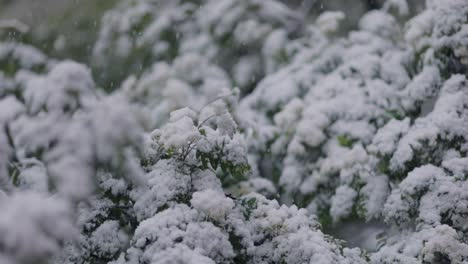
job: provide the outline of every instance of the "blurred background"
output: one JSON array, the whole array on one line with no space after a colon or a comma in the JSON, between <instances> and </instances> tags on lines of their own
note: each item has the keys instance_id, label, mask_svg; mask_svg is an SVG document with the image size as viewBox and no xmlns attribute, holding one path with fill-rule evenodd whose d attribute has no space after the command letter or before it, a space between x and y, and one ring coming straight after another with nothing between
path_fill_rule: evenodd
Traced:
<instances>
[{"instance_id":1,"label":"blurred background","mask_svg":"<svg viewBox=\"0 0 468 264\"><path fill-rule=\"evenodd\" d=\"M33 43L47 53L57 58L70 58L82 62L87 61L95 39L103 13L117 4L120 0L0 0L0 37L8 34L7 38L13 38L28 43ZM342 35L356 28L359 20L365 12L382 7L385 0L280 0L285 4L302 13L306 20L313 20L321 13L328 10L342 10L346 15L345 21L341 25ZM425 0L407 0L410 7L410 13L416 13L424 7ZM18 29L18 22L22 23L19 28L23 28L27 33L21 32L12 34L8 29L14 23L15 30ZM59 45L61 41L67 44L67 50L60 53Z\"/></svg>"},{"instance_id":2,"label":"blurred background","mask_svg":"<svg viewBox=\"0 0 468 264\"><path fill-rule=\"evenodd\" d=\"M70 58L85 63L89 58L91 51L103 13L117 4L120 0L0 0L0 36L7 34L7 38L11 38L28 43L33 43L42 50L57 58ZM382 7L385 0L280 0L285 4L302 13L306 20L313 20L321 13L328 10L342 10L346 15L345 21L341 25L342 35L356 28L359 20L365 12ZM424 7L425 0L407 0L410 7L410 13L416 13ZM11 33L8 29L13 22L15 29L24 29L27 33L21 32ZM58 46L62 42L67 43L67 50L62 52Z\"/></svg>"},{"instance_id":3,"label":"blurred background","mask_svg":"<svg viewBox=\"0 0 468 264\"><path fill-rule=\"evenodd\" d=\"M61 23L65 30L67 26L78 26L74 22L79 21L86 17L98 19L99 15L105 10L113 6L118 0L0 0L0 19L19 19L29 25L42 25L45 23ZM380 8L385 0L281 0L286 4L305 13L312 18L325 10L339 10L343 11L347 14L349 27L354 27L360 16L365 12L371 9ZM424 0L408 0L412 12L418 12L424 5Z\"/></svg>"}]
</instances>

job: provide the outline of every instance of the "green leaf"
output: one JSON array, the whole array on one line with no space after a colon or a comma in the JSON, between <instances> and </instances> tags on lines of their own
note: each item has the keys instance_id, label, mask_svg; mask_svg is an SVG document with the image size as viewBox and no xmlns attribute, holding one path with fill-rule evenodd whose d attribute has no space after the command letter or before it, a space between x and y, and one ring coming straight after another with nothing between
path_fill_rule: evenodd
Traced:
<instances>
[{"instance_id":1,"label":"green leaf","mask_svg":"<svg viewBox=\"0 0 468 264\"><path fill-rule=\"evenodd\" d=\"M377 168L380 173L387 174L390 172L389 165L389 160L386 158L384 158L380 160L377 166Z\"/></svg>"},{"instance_id":2,"label":"green leaf","mask_svg":"<svg viewBox=\"0 0 468 264\"><path fill-rule=\"evenodd\" d=\"M255 197L245 200L242 201L242 205L244 208L245 209L243 213L244 213L244 216L248 219L250 218L252 211L256 209L257 207L257 201Z\"/></svg>"},{"instance_id":3,"label":"green leaf","mask_svg":"<svg viewBox=\"0 0 468 264\"><path fill-rule=\"evenodd\" d=\"M391 116L391 117L396 119L399 120L403 120L404 116L397 110L387 110L386 113Z\"/></svg>"},{"instance_id":4,"label":"green leaf","mask_svg":"<svg viewBox=\"0 0 468 264\"><path fill-rule=\"evenodd\" d=\"M228 164L226 162L222 161L220 165L223 172L228 173Z\"/></svg>"},{"instance_id":5,"label":"green leaf","mask_svg":"<svg viewBox=\"0 0 468 264\"><path fill-rule=\"evenodd\" d=\"M211 158L210 161L210 163L213 169L216 170L217 170L219 162L219 159L217 158Z\"/></svg>"},{"instance_id":6,"label":"green leaf","mask_svg":"<svg viewBox=\"0 0 468 264\"><path fill-rule=\"evenodd\" d=\"M202 169L207 169L208 167L208 159L203 155L201 159L202 165Z\"/></svg>"},{"instance_id":7,"label":"green leaf","mask_svg":"<svg viewBox=\"0 0 468 264\"><path fill-rule=\"evenodd\" d=\"M347 148L351 148L353 145L355 141L355 140L349 138L345 135L339 135L337 138L340 146L347 147Z\"/></svg>"},{"instance_id":8,"label":"green leaf","mask_svg":"<svg viewBox=\"0 0 468 264\"><path fill-rule=\"evenodd\" d=\"M204 136L206 136L206 132L205 129L201 128L203 129L199 129L200 134Z\"/></svg>"},{"instance_id":9,"label":"green leaf","mask_svg":"<svg viewBox=\"0 0 468 264\"><path fill-rule=\"evenodd\" d=\"M9 171L11 178L12 182L15 186L19 186L20 181L19 180L20 171L14 166L12 165L9 166Z\"/></svg>"}]
</instances>

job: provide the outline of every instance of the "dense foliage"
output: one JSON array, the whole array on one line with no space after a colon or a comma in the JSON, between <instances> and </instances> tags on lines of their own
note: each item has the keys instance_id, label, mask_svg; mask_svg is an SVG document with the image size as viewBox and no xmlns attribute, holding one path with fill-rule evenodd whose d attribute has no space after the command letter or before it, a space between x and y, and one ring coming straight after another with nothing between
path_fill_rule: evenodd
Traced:
<instances>
[{"instance_id":1,"label":"dense foliage","mask_svg":"<svg viewBox=\"0 0 468 264\"><path fill-rule=\"evenodd\" d=\"M387 0L381 9L369 11L360 18L358 28L341 35L340 25L346 14L328 10L314 20L276 0L122 0L103 14L97 34L89 33L91 48L80 64L62 57L76 58L77 46L49 32L46 41L12 22L0 31L0 263L110 263L114 264L161 263L335 263L339 264L392 263L468 263L468 2L464 0L426 0L426 9L410 18L407 0ZM350 248L336 231L345 226L363 229L378 226L380 233L374 247Z\"/></svg>"}]
</instances>

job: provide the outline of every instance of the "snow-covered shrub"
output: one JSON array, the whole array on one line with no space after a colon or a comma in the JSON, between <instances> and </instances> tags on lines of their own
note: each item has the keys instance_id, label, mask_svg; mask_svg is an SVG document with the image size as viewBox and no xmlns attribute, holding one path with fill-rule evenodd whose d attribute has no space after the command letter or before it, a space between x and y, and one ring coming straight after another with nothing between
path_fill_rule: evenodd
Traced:
<instances>
[{"instance_id":1,"label":"snow-covered shrub","mask_svg":"<svg viewBox=\"0 0 468 264\"><path fill-rule=\"evenodd\" d=\"M149 118L148 123L151 128L159 127L163 125L168 121L170 112L180 108L189 107L196 110L200 110L207 104L220 98L228 96L237 92L233 89L231 90L232 84L224 71L206 58L194 53L188 53L178 57L170 64L163 62L157 62L148 69L138 78L133 75L127 78L121 87L123 91L129 99L141 109L146 111Z\"/></svg>"},{"instance_id":2,"label":"snow-covered shrub","mask_svg":"<svg viewBox=\"0 0 468 264\"><path fill-rule=\"evenodd\" d=\"M2 60L6 62L7 67L0 72L4 78L0 83L0 141L2 145L0 153L1 202L2 212L0 219L2 232L1 253L10 263L45 263L60 251L64 243L72 241L78 233L76 229L73 211L79 201L86 200L96 187L96 175L103 172L112 173L114 177L123 177L134 183L139 181L142 174L136 159L143 142L143 131L139 121L137 111L130 106L125 96L117 94L105 95L96 89L90 71L86 66L69 61L55 63L34 48L14 43L2 43Z\"/></svg>"},{"instance_id":3,"label":"snow-covered shrub","mask_svg":"<svg viewBox=\"0 0 468 264\"><path fill-rule=\"evenodd\" d=\"M295 34L300 30L299 15L280 2L272 0L265 1L251 0L235 1L231 0L175 1L165 1L145 0L143 1L124 1L117 7L107 12L102 19L98 38L93 51L93 64L99 69L99 78L107 86L114 86L130 74L139 74L157 60L170 62L187 53L196 53L202 55L226 70L233 83L247 91L267 73L272 71L276 64L287 62L287 50L282 49L289 35Z\"/></svg>"},{"instance_id":4,"label":"snow-covered shrub","mask_svg":"<svg viewBox=\"0 0 468 264\"><path fill-rule=\"evenodd\" d=\"M386 239L376 254L371 257L373 263L464 263L466 259L466 210L458 207L465 207L466 178L460 166L456 171L443 166L460 162L466 156L466 82L467 66L462 53L467 14L468 2L454 1L427 1L428 9L409 21L405 28L401 28L394 17L382 11L372 11L362 17L359 30L351 32L348 36L328 44L326 38L318 34L325 45L304 46L290 64L262 80L254 91L240 102L240 116L244 117L241 123L250 130L249 141L262 177L271 179L279 189L284 202L292 202L305 207L318 215L321 223L326 226L342 224L356 219L381 221L388 225ZM431 237L435 246L426 247L427 237L436 236L443 231L446 242ZM441 244L457 245L452 249Z\"/></svg>"},{"instance_id":5,"label":"snow-covered shrub","mask_svg":"<svg viewBox=\"0 0 468 264\"><path fill-rule=\"evenodd\" d=\"M468 159L468 93L467 68L468 4L465 0L427 1L425 10L411 18L400 19L409 13L405 0L388 0L380 10L369 11L360 20L356 29L344 35L337 34L345 13L325 12L312 22L276 0L214 0L140 1L122 0L116 7L107 11L102 20L89 67L69 60L59 61L29 45L9 40L0 44L0 263L300 263L468 263ZM382 232L372 252L344 247L343 241L330 235L338 228L356 223L377 223Z\"/></svg>"},{"instance_id":6,"label":"snow-covered shrub","mask_svg":"<svg viewBox=\"0 0 468 264\"><path fill-rule=\"evenodd\" d=\"M90 207L86 206L80 210L80 221L82 232L78 246L71 244L67 247L67 254L60 260L66 263L92 263L114 261L111 263L191 263L195 260L205 263L259 263L284 262L298 263L307 262L364 263L360 249L342 249L338 242L321 232L317 220L304 209L284 206L259 194L251 194L244 196L227 196L223 189L247 179L249 171L246 152L246 145L229 110L229 98L222 98L212 102L197 112L188 107L172 112L168 123L148 135L141 165L147 173L143 176L145 184L139 186L125 183L124 179L117 179L101 174L99 185L104 192L92 198Z\"/></svg>"}]
</instances>

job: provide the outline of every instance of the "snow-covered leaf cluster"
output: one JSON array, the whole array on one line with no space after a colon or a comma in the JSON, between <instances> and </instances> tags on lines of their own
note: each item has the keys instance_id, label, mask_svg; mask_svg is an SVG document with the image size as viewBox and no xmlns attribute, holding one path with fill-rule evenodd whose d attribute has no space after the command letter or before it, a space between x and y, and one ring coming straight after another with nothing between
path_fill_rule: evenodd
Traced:
<instances>
[{"instance_id":1,"label":"snow-covered leaf cluster","mask_svg":"<svg viewBox=\"0 0 468 264\"><path fill-rule=\"evenodd\" d=\"M121 0L103 15L92 49L84 64L52 57L54 53L15 39L0 37L0 263L105 263L118 264L157 263L335 263L339 264L390 263L468 263L468 2L464 0L427 0L425 9L412 17L406 0L387 0L382 6L363 15L355 29L344 34L339 28L347 13L327 10L314 20L276 0ZM337 230L357 223L359 227L379 225L380 233L372 248L350 248Z\"/></svg>"}]
</instances>

